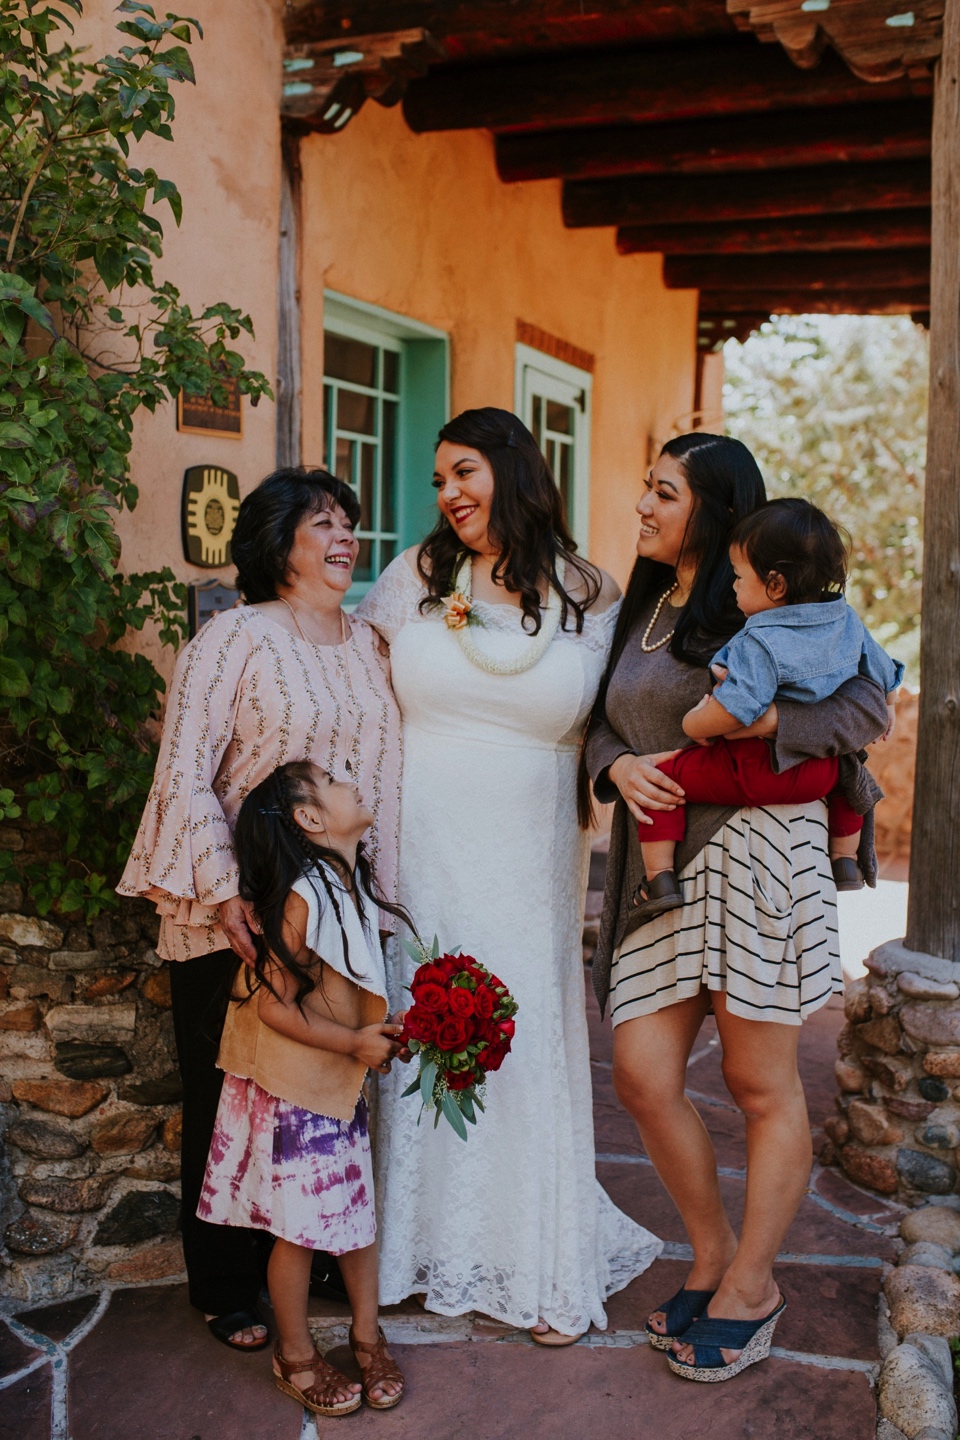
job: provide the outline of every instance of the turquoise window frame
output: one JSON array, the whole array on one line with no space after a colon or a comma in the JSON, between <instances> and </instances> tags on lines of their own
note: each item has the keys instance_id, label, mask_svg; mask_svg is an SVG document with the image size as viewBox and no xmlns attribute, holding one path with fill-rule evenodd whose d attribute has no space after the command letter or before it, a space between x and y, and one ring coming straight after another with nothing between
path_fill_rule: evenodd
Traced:
<instances>
[{"instance_id":1,"label":"turquoise window frame","mask_svg":"<svg viewBox=\"0 0 960 1440\"><path fill-rule=\"evenodd\" d=\"M446 332L379 307L327 289L324 295L324 331L399 352L399 407L397 441L397 502L396 527L398 553L421 540L434 524L435 504L431 483L436 435L449 416L450 364L450 341ZM356 582L347 594L347 605L356 605L374 581ZM329 462L328 435L324 434L324 464Z\"/></svg>"}]
</instances>

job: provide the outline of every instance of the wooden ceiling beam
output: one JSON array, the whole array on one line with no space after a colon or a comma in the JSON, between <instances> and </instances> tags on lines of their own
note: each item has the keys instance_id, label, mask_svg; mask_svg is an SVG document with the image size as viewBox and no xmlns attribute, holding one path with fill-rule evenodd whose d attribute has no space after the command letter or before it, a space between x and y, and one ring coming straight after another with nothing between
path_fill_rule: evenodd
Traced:
<instances>
[{"instance_id":1,"label":"wooden ceiling beam","mask_svg":"<svg viewBox=\"0 0 960 1440\"><path fill-rule=\"evenodd\" d=\"M509 62L441 66L411 85L404 100L404 116L415 133L472 128L503 130L541 130L589 124L665 122L737 114L763 114L784 109L875 101L881 98L875 88L856 78L838 58L828 54L814 72L799 71L778 48L764 47L749 37L692 44L543 55ZM908 80L892 81L881 97L887 100L907 98L914 93Z\"/></svg>"},{"instance_id":2,"label":"wooden ceiling beam","mask_svg":"<svg viewBox=\"0 0 960 1440\"><path fill-rule=\"evenodd\" d=\"M930 251L929 246L867 253L798 253L745 256L729 255L675 256L664 259L663 278L667 289L758 292L765 288L828 291L843 287L849 288L905 290L930 287Z\"/></svg>"},{"instance_id":3,"label":"wooden ceiling beam","mask_svg":"<svg viewBox=\"0 0 960 1440\"><path fill-rule=\"evenodd\" d=\"M818 313L833 314L922 314L929 311L930 303L929 289L922 287L907 291L895 291L884 289L852 289L816 292L789 287L778 289L768 287L749 292L733 291L700 291L699 302L701 313L713 316L757 315Z\"/></svg>"},{"instance_id":4,"label":"wooden ceiling beam","mask_svg":"<svg viewBox=\"0 0 960 1440\"><path fill-rule=\"evenodd\" d=\"M671 176L569 181L563 184L563 219L568 228L661 224L704 224L760 218L849 213L868 210L929 208L931 192L930 166L922 161L891 162L708 176Z\"/></svg>"},{"instance_id":5,"label":"wooden ceiling beam","mask_svg":"<svg viewBox=\"0 0 960 1440\"><path fill-rule=\"evenodd\" d=\"M932 107L926 98L903 101L773 113L758 127L755 117L736 117L644 126L631 125L497 135L494 142L499 179L510 182L559 177L569 179L680 173L708 173L785 168L823 164L919 159L930 155Z\"/></svg>"},{"instance_id":6,"label":"wooden ceiling beam","mask_svg":"<svg viewBox=\"0 0 960 1440\"><path fill-rule=\"evenodd\" d=\"M883 82L906 73L925 77L941 52L944 0L911 0L911 5L877 4L875 0L828 0L824 5L804 0L727 0L727 10L741 28L751 29L764 41L779 41L796 65L805 68L816 65L827 44L831 44L856 74L871 82Z\"/></svg>"},{"instance_id":7,"label":"wooden ceiling beam","mask_svg":"<svg viewBox=\"0 0 960 1440\"><path fill-rule=\"evenodd\" d=\"M801 251L870 251L930 245L931 211L919 209L869 211L851 214L697 224L625 226L618 229L616 244L620 254L657 253L668 255L747 255Z\"/></svg>"},{"instance_id":8,"label":"wooden ceiling beam","mask_svg":"<svg viewBox=\"0 0 960 1440\"><path fill-rule=\"evenodd\" d=\"M607 0L591 0L586 7L581 0L529 0L505 4L503 0L286 0L285 26L288 41L295 43L350 38L392 29L422 27L448 42L449 54L459 56L614 43L654 43L736 34L736 24L726 13L723 0Z\"/></svg>"}]
</instances>

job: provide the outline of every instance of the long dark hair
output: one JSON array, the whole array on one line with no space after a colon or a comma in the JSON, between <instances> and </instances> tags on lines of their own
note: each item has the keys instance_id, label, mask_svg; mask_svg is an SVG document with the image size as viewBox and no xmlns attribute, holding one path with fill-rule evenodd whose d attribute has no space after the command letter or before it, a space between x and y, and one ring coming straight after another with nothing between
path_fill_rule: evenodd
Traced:
<instances>
[{"instance_id":1,"label":"long dark hair","mask_svg":"<svg viewBox=\"0 0 960 1440\"><path fill-rule=\"evenodd\" d=\"M584 615L600 594L602 579L596 568L576 554L577 549L564 515L562 498L545 459L528 428L512 413L492 406L463 412L440 429L437 445L445 441L478 450L489 463L495 481L488 534L500 549L491 576L521 598L524 628L536 635L542 623L540 587L545 581L561 597L561 626L565 626L572 611L578 633L583 629ZM421 604L425 607L435 606L451 591L456 574L468 553L443 515L418 550L417 566L428 592ZM583 596L576 600L564 587L557 562L562 558L583 581Z\"/></svg>"},{"instance_id":2,"label":"long dark hair","mask_svg":"<svg viewBox=\"0 0 960 1440\"><path fill-rule=\"evenodd\" d=\"M714 653L742 627L744 618L735 605L733 574L728 552L731 531L738 521L766 501L764 482L755 458L743 443L733 438L697 431L668 440L660 451L678 461L694 497L682 548L683 558L696 560L696 574L688 600L679 612L670 648L675 658L694 666L707 667ZM603 713L609 681L628 640L651 603L675 578L675 568L640 556L634 564L617 621L610 656L590 718ZM582 753L578 781L578 816L585 829L592 821L592 805L585 761Z\"/></svg>"},{"instance_id":3,"label":"long dark hair","mask_svg":"<svg viewBox=\"0 0 960 1440\"><path fill-rule=\"evenodd\" d=\"M311 762L303 761L281 765L247 795L238 816L234 839L239 868L239 893L252 904L262 932L254 937L257 953L253 968L256 980L276 995L267 973L271 960L280 962L297 983L296 1005L322 983L322 958L320 976L315 967L301 964L282 937L286 901L295 882L305 875L315 889L320 906L330 905L343 935L344 960L350 975L356 975L349 958L349 947L339 895L324 866L330 866L341 878L346 894L368 899L415 930L404 909L385 900L378 890L361 842L354 870L337 850L315 844L294 820L294 809L300 804L319 804Z\"/></svg>"},{"instance_id":4,"label":"long dark hair","mask_svg":"<svg viewBox=\"0 0 960 1440\"><path fill-rule=\"evenodd\" d=\"M296 530L303 519L333 505L340 506L355 527L360 521L360 503L351 486L323 469L290 467L278 470L267 476L241 503L231 542L231 556L237 567L237 586L248 605L277 599L277 585L285 582Z\"/></svg>"}]
</instances>

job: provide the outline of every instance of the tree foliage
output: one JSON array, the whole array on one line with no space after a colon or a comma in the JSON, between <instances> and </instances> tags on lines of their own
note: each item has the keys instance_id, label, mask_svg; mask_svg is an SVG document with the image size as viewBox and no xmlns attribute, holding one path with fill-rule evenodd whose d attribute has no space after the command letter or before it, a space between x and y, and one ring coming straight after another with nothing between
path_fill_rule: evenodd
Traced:
<instances>
[{"instance_id":1,"label":"tree foliage","mask_svg":"<svg viewBox=\"0 0 960 1440\"><path fill-rule=\"evenodd\" d=\"M726 375L724 401L728 430L754 450L772 495L802 495L818 505L850 532L852 547L848 598L877 638L908 664L908 677L916 684L919 629L928 358L927 334L907 317L852 316L824 317L776 317L742 345L730 341L724 348Z\"/></svg>"},{"instance_id":2,"label":"tree foliage","mask_svg":"<svg viewBox=\"0 0 960 1440\"><path fill-rule=\"evenodd\" d=\"M195 315L171 282L155 280L153 264L162 254L162 227L151 207L165 204L179 225L182 204L175 183L131 163L131 145L149 135L171 141L175 109L172 86L195 80L188 45L203 34L197 21L121 0L118 52L93 62L73 42L71 14L82 14L81 0L60 0L59 8L33 0L0 0L0 558L0 756L3 772L0 817L27 819L53 828L60 855L21 872L38 910L92 916L109 903L149 786L156 755L150 722L164 682L147 659L118 645L128 633L154 621L164 644L176 644L184 632L184 591L170 571L124 576L118 572L117 512L137 504L129 461L134 419L141 406L152 412L183 389L226 404L225 382L235 379L254 404L270 387L230 345L243 332L253 335L250 317L221 301ZM12 854L0 852L0 876L14 879Z\"/></svg>"}]
</instances>

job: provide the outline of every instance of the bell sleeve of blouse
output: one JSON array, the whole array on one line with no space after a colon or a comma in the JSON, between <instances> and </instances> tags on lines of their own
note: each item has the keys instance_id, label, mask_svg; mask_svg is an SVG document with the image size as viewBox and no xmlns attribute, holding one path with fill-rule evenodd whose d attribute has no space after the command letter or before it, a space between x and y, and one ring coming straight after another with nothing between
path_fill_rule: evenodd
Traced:
<instances>
[{"instance_id":1,"label":"bell sleeve of blouse","mask_svg":"<svg viewBox=\"0 0 960 1440\"><path fill-rule=\"evenodd\" d=\"M160 911L182 925L211 923L216 906L238 893L238 874L231 832L213 785L222 756L233 734L244 670L251 652L251 638L243 611L229 611L210 620L179 656L168 702L156 772L134 845L118 888L119 894L154 898Z\"/></svg>"},{"instance_id":2,"label":"bell sleeve of blouse","mask_svg":"<svg viewBox=\"0 0 960 1440\"><path fill-rule=\"evenodd\" d=\"M423 594L423 584L413 572L405 555L399 555L390 563L359 604L355 613L380 633L388 644L392 644L403 625L416 614L418 604Z\"/></svg>"},{"instance_id":3,"label":"bell sleeve of blouse","mask_svg":"<svg viewBox=\"0 0 960 1440\"><path fill-rule=\"evenodd\" d=\"M778 700L778 730L773 749L773 769L780 774L805 759L833 757L857 752L878 739L884 732L888 723L885 692L875 682L863 676L857 676L845 682L829 697L815 704Z\"/></svg>"}]
</instances>

